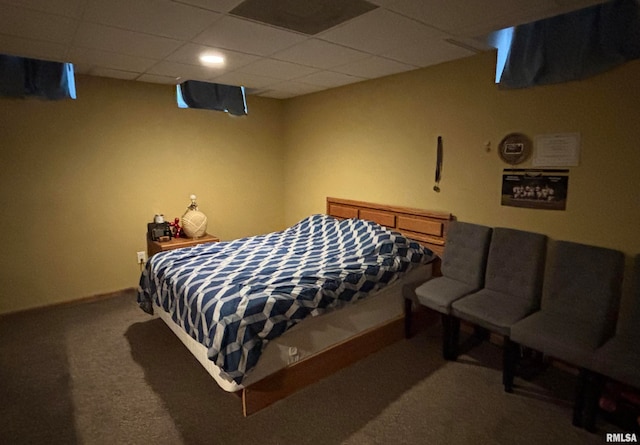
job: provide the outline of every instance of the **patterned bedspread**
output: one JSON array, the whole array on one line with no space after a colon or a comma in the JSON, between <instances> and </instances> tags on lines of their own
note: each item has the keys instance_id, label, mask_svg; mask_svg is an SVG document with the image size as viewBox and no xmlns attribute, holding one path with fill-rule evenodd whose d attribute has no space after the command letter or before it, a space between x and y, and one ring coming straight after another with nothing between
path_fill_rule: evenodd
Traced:
<instances>
[{"instance_id":1,"label":"patterned bedspread","mask_svg":"<svg viewBox=\"0 0 640 445\"><path fill-rule=\"evenodd\" d=\"M138 302L143 310L153 314L153 302L171 314L173 320L195 339L208 349L208 356L221 370L226 378L241 384L244 377L256 364L265 345L303 319L360 299L395 280L414 266L432 261L435 254L417 243L374 223L362 220L338 220L325 215L314 215L283 231L221 243L211 243L159 253L150 258L141 276L138 292Z\"/></svg>"}]
</instances>

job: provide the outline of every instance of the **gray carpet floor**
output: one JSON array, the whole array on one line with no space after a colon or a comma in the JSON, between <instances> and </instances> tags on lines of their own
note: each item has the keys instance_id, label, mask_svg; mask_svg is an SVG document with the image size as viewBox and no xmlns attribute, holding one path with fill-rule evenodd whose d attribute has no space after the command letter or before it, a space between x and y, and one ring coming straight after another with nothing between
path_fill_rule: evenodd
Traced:
<instances>
[{"instance_id":1,"label":"gray carpet floor","mask_svg":"<svg viewBox=\"0 0 640 445\"><path fill-rule=\"evenodd\" d=\"M143 313L135 303L135 295L131 292L96 301L0 316L0 444L384 444L603 444L605 432L617 431L609 425L601 425L601 434L592 434L571 425L571 406L575 377L552 366L528 382L518 378L515 393L505 394L501 384L501 350L486 342L465 352L456 362L445 362L440 355L440 326L433 326L412 338L397 343L249 417L242 417L239 397L222 391L161 320Z\"/></svg>"}]
</instances>

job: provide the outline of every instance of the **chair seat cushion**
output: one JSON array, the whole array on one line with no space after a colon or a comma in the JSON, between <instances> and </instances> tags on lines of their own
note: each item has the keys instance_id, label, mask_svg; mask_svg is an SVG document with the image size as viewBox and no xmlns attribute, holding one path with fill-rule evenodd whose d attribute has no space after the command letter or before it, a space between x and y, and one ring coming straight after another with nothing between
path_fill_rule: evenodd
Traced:
<instances>
[{"instance_id":1,"label":"chair seat cushion","mask_svg":"<svg viewBox=\"0 0 640 445\"><path fill-rule=\"evenodd\" d=\"M589 368L606 376L618 381L635 387L640 389L640 346L635 338L624 336L615 336L595 352Z\"/></svg>"},{"instance_id":2,"label":"chair seat cushion","mask_svg":"<svg viewBox=\"0 0 640 445\"><path fill-rule=\"evenodd\" d=\"M602 333L594 330L591 323L562 314L543 310L535 313L514 324L511 328L511 339L515 342L580 367L587 367L594 351L607 340L603 338Z\"/></svg>"},{"instance_id":3,"label":"chair seat cushion","mask_svg":"<svg viewBox=\"0 0 640 445\"><path fill-rule=\"evenodd\" d=\"M510 336L511 326L533 312L536 308L533 302L529 301L499 292L487 289L483 289L475 293L466 296L454 302L451 308L451 314L459 318L503 335Z\"/></svg>"},{"instance_id":4,"label":"chair seat cushion","mask_svg":"<svg viewBox=\"0 0 640 445\"><path fill-rule=\"evenodd\" d=\"M441 276L430 280L418 287L415 292L418 300L421 304L442 313L449 314L452 303L460 298L477 290L478 289L470 285L447 277Z\"/></svg>"}]
</instances>

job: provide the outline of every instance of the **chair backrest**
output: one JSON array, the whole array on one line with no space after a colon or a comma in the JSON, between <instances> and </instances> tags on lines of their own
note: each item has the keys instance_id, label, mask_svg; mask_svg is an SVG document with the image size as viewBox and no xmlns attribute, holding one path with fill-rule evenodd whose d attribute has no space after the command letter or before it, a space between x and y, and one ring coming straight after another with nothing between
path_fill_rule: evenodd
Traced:
<instances>
[{"instance_id":1,"label":"chair backrest","mask_svg":"<svg viewBox=\"0 0 640 445\"><path fill-rule=\"evenodd\" d=\"M527 300L531 302L532 310L538 309L540 305L547 243L547 236L542 234L507 228L493 228L489 250L484 287L488 289L507 294L521 300Z\"/></svg>"},{"instance_id":2,"label":"chair backrest","mask_svg":"<svg viewBox=\"0 0 640 445\"><path fill-rule=\"evenodd\" d=\"M480 289L484 283L487 255L491 237L492 228L485 226L466 222L452 221L449 226L445 250L443 254L441 270L443 276L463 282Z\"/></svg>"},{"instance_id":3,"label":"chair backrest","mask_svg":"<svg viewBox=\"0 0 640 445\"><path fill-rule=\"evenodd\" d=\"M621 286L624 269L624 256L621 251L566 241L556 241L548 276L545 276L542 305L542 310L551 310L588 323L596 330L600 330L604 340L614 334L621 295Z\"/></svg>"}]
</instances>

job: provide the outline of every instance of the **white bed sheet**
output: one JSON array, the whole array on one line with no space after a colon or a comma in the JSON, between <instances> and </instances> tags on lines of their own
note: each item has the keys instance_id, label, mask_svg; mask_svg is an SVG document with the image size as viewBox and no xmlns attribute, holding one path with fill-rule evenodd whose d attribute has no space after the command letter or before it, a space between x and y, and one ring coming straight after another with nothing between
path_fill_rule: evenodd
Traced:
<instances>
[{"instance_id":1,"label":"white bed sheet","mask_svg":"<svg viewBox=\"0 0 640 445\"><path fill-rule=\"evenodd\" d=\"M417 267L397 281L364 299L340 309L328 312L319 316L307 318L287 331L281 336L267 344L256 366L244 380L242 386L220 375L220 369L208 358L206 347L197 342L172 320L170 315L161 308L154 304L154 311L171 329L215 380L222 389L229 392L236 392L300 360L306 359L334 345L345 341L363 332L384 324L403 315L404 309L402 286L407 283L427 281L431 275L431 263Z\"/></svg>"}]
</instances>

